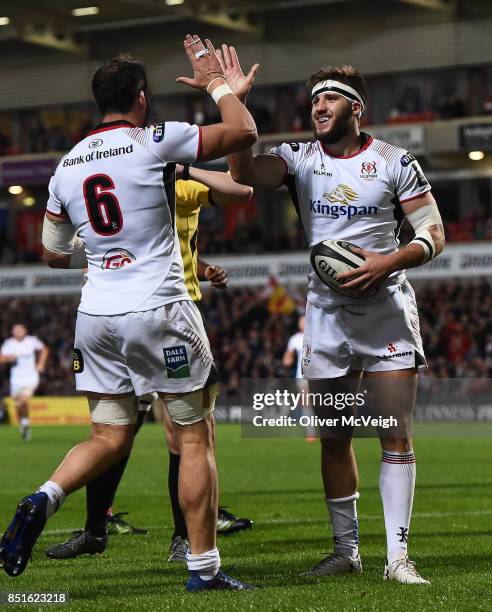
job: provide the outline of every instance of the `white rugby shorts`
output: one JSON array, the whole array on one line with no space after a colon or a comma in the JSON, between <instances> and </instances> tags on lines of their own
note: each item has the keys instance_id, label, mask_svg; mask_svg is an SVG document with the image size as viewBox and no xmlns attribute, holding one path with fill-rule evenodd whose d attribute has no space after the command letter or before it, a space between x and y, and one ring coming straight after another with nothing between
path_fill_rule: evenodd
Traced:
<instances>
[{"instance_id":1,"label":"white rugby shorts","mask_svg":"<svg viewBox=\"0 0 492 612\"><path fill-rule=\"evenodd\" d=\"M406 281L401 284L387 297L372 304L340 306L330 311L307 303L302 360L303 376L308 379L334 378L343 376L351 370L364 370L370 372L398 370L418 367L426 364L420 333L418 314L413 287Z\"/></svg>"},{"instance_id":2,"label":"white rugby shorts","mask_svg":"<svg viewBox=\"0 0 492 612\"><path fill-rule=\"evenodd\" d=\"M202 388L206 385L213 363L213 359L209 343L198 308L191 300L181 300L147 311L107 316L86 314L79 311L77 315L73 361L77 390L105 394L116 394L135 393L138 397L154 391L166 393L188 393Z\"/></svg>"},{"instance_id":3,"label":"white rugby shorts","mask_svg":"<svg viewBox=\"0 0 492 612\"><path fill-rule=\"evenodd\" d=\"M10 388L10 393L11 397L15 398L24 396L25 397L30 397L35 393L40 381L39 376L36 372L36 374L27 378L11 381Z\"/></svg>"}]
</instances>

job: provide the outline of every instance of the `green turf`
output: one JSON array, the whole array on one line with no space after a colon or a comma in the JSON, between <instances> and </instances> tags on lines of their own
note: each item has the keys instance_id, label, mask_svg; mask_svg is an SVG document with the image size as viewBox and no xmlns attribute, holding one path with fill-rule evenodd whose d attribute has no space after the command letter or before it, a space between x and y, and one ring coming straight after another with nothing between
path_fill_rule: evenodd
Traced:
<instances>
[{"instance_id":1,"label":"green turf","mask_svg":"<svg viewBox=\"0 0 492 612\"><path fill-rule=\"evenodd\" d=\"M261 587L255 592L219 592L190 595L183 593L186 567L167 564L166 557L171 531L170 511L166 487L167 455L160 426L148 424L139 435L115 504L115 511L126 510L135 524L152 528L150 536L113 536L104 555L67 561L53 561L44 557L44 548L65 538L67 532L84 524L84 496L80 492L72 496L50 522L35 548L33 559L23 575L13 580L0 573L0 591L69 591L71 599L70 609L117 610L302 610L455 610L492 609L492 477L491 473L492 443L490 428L483 430L483 437L467 435L462 426L452 437L417 438L415 443L418 465L418 479L410 541L411 557L417 561L419 570L433 582L428 588L382 582L385 547L382 513L378 490L379 452L376 440L360 440L356 443L360 475L360 530L364 574L317 580L297 577L298 573L318 561L323 553L331 548L318 469L318 443L309 444L301 439L242 439L237 425L218 426L218 459L221 477L221 503L236 513L255 519L253 531L219 539L224 568L234 567L231 573ZM15 427L0 427L0 464L1 468L0 525L5 528L21 495L30 492L45 479L71 445L84 437L86 429L74 427L47 427L35 429L31 443L22 443Z\"/></svg>"}]
</instances>

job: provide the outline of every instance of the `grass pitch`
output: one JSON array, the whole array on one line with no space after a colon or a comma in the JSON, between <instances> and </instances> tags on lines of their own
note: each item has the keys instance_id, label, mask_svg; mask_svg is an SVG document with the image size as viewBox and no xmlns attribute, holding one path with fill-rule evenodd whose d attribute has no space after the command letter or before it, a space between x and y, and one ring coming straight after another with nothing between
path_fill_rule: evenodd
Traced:
<instances>
[{"instance_id":1,"label":"grass pitch","mask_svg":"<svg viewBox=\"0 0 492 612\"><path fill-rule=\"evenodd\" d=\"M298 577L298 573L316 563L331 546L326 510L321 489L318 442L309 444L303 439L243 439L237 425L218 426L218 461L221 479L221 503L237 514L250 517L255 521L253 530L218 540L225 571L261 587L253 592L216 592L204 594L185 594L183 588L186 578L186 567L166 562L172 524L166 485L167 453L160 425L146 425L137 437L133 453L116 499L115 511L129 510L132 523L152 529L149 536L113 536L105 553L95 557L84 556L70 561L53 561L44 556L45 547L65 539L69 532L84 525L85 499L80 491L69 498L60 512L51 519L33 552L33 559L22 576L15 579L0 574L0 591L23 592L31 591L70 592L70 610L208 610L212 611L275 610L488 610L492 609L492 442L490 426L483 426L473 436L463 427L446 430L446 437L417 437L415 444L418 477L413 520L409 539L411 554L422 574L433 582L429 588L382 582L385 551L384 526L378 488L380 450L377 440L357 440L356 447L360 473L359 502L361 548L364 572L361 576L311 579ZM23 444L15 427L1 427L0 432L0 461L1 471L0 528L4 531L20 498L44 482L66 451L87 434L84 427L43 427L34 429L32 442Z\"/></svg>"}]
</instances>

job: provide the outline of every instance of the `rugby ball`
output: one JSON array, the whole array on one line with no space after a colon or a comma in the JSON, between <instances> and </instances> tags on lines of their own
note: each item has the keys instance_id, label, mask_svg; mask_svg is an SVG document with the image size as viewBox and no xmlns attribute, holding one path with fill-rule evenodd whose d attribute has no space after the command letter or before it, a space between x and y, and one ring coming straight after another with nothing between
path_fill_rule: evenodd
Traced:
<instances>
[{"instance_id":1,"label":"rugby ball","mask_svg":"<svg viewBox=\"0 0 492 612\"><path fill-rule=\"evenodd\" d=\"M365 262L364 258L354 253L351 249L357 245L341 240L325 240L315 245L311 250L310 259L314 271L323 283L338 293L351 297L360 297L352 290L343 288L343 284L338 281L337 277L340 273L358 268Z\"/></svg>"}]
</instances>

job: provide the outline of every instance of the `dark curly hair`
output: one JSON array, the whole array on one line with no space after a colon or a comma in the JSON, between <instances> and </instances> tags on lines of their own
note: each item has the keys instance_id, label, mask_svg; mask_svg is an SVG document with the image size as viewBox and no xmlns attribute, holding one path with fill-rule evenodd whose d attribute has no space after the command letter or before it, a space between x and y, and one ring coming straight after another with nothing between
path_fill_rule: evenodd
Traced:
<instances>
[{"instance_id":1,"label":"dark curly hair","mask_svg":"<svg viewBox=\"0 0 492 612\"><path fill-rule=\"evenodd\" d=\"M92 79L92 89L95 100L102 115L111 112L127 113L131 108L140 91L148 89L146 71L141 63L128 54L121 54L98 68Z\"/></svg>"}]
</instances>

